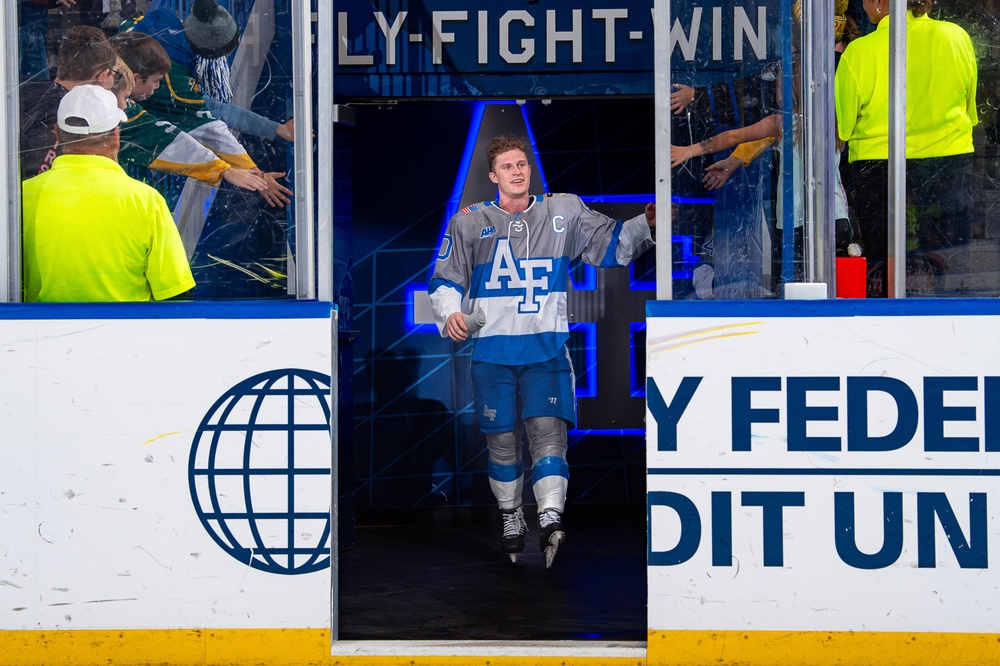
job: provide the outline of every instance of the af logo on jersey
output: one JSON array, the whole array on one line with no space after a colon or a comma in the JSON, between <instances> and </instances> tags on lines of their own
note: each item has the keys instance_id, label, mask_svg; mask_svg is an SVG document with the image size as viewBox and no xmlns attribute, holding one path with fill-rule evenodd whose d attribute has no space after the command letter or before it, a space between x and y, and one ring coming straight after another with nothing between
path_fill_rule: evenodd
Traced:
<instances>
[{"instance_id":1,"label":"af logo on jersey","mask_svg":"<svg viewBox=\"0 0 1000 666\"><path fill-rule=\"evenodd\" d=\"M499 238L496 243L493 260L489 264L489 275L484 284L486 296L521 296L517 311L523 314L539 313L542 299L550 293L553 280L554 260L550 258L514 258L508 238Z\"/></svg>"}]
</instances>

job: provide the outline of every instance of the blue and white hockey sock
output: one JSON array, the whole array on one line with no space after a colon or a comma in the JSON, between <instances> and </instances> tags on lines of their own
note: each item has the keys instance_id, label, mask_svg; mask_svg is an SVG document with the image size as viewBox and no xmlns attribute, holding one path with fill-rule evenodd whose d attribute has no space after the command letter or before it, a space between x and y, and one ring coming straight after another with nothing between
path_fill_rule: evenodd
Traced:
<instances>
[{"instance_id":1,"label":"blue and white hockey sock","mask_svg":"<svg viewBox=\"0 0 1000 666\"><path fill-rule=\"evenodd\" d=\"M567 461L563 458L549 456L537 460L532 467L532 486L539 513L547 509L555 509L561 513L564 509L567 495L569 471Z\"/></svg>"},{"instance_id":2,"label":"blue and white hockey sock","mask_svg":"<svg viewBox=\"0 0 1000 666\"><path fill-rule=\"evenodd\" d=\"M532 467L532 484L538 512L548 509L555 509L561 513L565 506L568 488L569 469L566 458L567 446L567 423L561 419L553 417L537 417L525 420L525 430L528 436L530 453L534 463Z\"/></svg>"},{"instance_id":3,"label":"blue and white hockey sock","mask_svg":"<svg viewBox=\"0 0 1000 666\"><path fill-rule=\"evenodd\" d=\"M520 429L516 432L500 433L487 433L488 457L488 474L491 488L501 510L511 510L520 507L523 487L523 463L520 456Z\"/></svg>"}]
</instances>

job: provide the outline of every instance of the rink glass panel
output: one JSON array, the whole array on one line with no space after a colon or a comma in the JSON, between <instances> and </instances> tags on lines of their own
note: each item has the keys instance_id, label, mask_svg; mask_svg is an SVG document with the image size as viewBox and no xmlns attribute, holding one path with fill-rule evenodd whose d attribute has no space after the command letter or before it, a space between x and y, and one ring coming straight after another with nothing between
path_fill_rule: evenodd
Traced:
<instances>
[{"instance_id":1,"label":"rink glass panel","mask_svg":"<svg viewBox=\"0 0 1000 666\"><path fill-rule=\"evenodd\" d=\"M803 201L803 191L787 171L795 161L781 159L799 145L794 133L800 131L800 123L790 123L799 110L789 91L797 69L784 66L801 44L799 24L780 15L789 3L777 0L760 3L705 3L674 0L670 5L670 19L674 34L670 65L673 90L693 93L693 101L672 113L671 143L676 146L692 146L721 133L763 122L776 122L792 132L776 141L746 166L729 170L724 186L714 186L705 182L713 164L729 157L734 147L691 159L672 168L672 196L675 238L684 252L673 251L673 298L678 299L740 299L773 297L781 285L784 218L790 220Z\"/></svg>"},{"instance_id":2,"label":"rink glass panel","mask_svg":"<svg viewBox=\"0 0 1000 666\"><path fill-rule=\"evenodd\" d=\"M1000 4L994 0L935 0L929 17L956 23L970 35L979 71L976 98L978 123L973 129L974 151L961 166L962 176L934 173L936 166L932 160L908 160L906 165L907 183L924 181L925 185L919 187L907 186L905 218L905 264L906 296L911 297L991 297L1000 294L1000 219L998 215L1000 188L997 177L1000 136L997 92L1000 81L1000 27L997 20ZM941 212L957 208L965 213L951 218ZM908 106L914 102L914 95L908 95Z\"/></svg>"},{"instance_id":3,"label":"rink glass panel","mask_svg":"<svg viewBox=\"0 0 1000 666\"><path fill-rule=\"evenodd\" d=\"M673 299L735 299L782 298L785 282L815 280L808 251L809 236L827 232L807 224L803 233L804 209L810 205L804 163L813 158L803 130L815 121L805 113L800 92L809 90L800 62L803 30L791 0L749 3L670 1L672 31L671 82L695 88L695 101L672 116L671 144L690 145L727 130L750 125L773 113L781 113L782 136L747 165L735 168L723 185L713 188L703 181L710 166L731 156L733 148L693 159L671 169L675 238L680 237L691 251L673 252ZM906 202L906 297L994 296L1000 293L997 201L998 143L997 94L1000 75L997 52L999 3L962 0L935 0L929 16L958 24L971 35L978 66L977 108L979 121L973 132L974 153L970 157L961 192L950 197L968 199L967 224L950 224L942 220L936 192L908 190ZM837 163L856 227L858 221L851 170L846 148ZM831 257L845 254L846 241L829 226L830 234L819 239L819 247ZM850 0L846 13L864 35L873 29L859 0ZM876 285L884 278L885 266L875 257L865 257L868 282Z\"/></svg>"},{"instance_id":4,"label":"rink glass panel","mask_svg":"<svg viewBox=\"0 0 1000 666\"><path fill-rule=\"evenodd\" d=\"M196 282L194 299L294 299L296 290L295 198L290 193L284 205L270 205L260 194L233 186L224 180L215 186L177 173L150 169L148 155L126 160L124 147L118 159L129 175L151 185L163 195L179 228ZM233 103L280 124L293 117L292 34L292 2L278 1L263 3L246 0L221 0L220 5L231 13L241 31L241 42L229 57ZM9 19L7 31L10 40L16 35L17 66L8 65L8 72L18 80L22 108L39 94L57 74L59 40L73 25L92 25L113 36L118 17L104 14L101 1L80 0L71 7L44 7L29 1L17 3L17 14ZM237 127L231 131L261 172L275 172L277 182L295 193L293 144L264 130L261 137ZM9 300L20 299L19 247L12 238ZM161 9L174 12L181 21L190 14L189 0L173 0L159 3ZM149 2L123 2L122 21L139 14ZM12 160L11 189L17 186L19 170ZM9 108L8 115L12 120L17 109ZM128 133L122 132L123 143L128 142ZM173 120L162 113L159 120Z\"/></svg>"}]
</instances>

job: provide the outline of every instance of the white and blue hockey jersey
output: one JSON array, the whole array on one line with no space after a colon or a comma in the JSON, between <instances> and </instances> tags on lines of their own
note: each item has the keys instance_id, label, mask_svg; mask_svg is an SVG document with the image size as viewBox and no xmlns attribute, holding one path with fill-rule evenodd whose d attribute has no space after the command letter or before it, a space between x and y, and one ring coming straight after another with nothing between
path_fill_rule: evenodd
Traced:
<instances>
[{"instance_id":1,"label":"white and blue hockey jersey","mask_svg":"<svg viewBox=\"0 0 1000 666\"><path fill-rule=\"evenodd\" d=\"M507 365L521 365L549 360L561 351L568 338L567 293L570 263L578 258L597 267L626 266L654 244L644 213L623 223L588 208L578 196L567 194L548 194L534 197L526 210L512 215L490 201L471 206L453 215L441 244L432 279L428 288L438 329L445 336L444 327L450 315L462 311L463 299L468 296L471 312L481 309L485 315L485 324L474 336L473 360Z\"/></svg>"}]
</instances>

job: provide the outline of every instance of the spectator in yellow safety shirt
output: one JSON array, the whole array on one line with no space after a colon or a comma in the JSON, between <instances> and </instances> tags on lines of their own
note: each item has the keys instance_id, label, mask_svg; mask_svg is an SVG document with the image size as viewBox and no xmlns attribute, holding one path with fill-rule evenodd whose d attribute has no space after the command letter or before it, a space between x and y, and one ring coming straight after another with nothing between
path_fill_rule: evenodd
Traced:
<instances>
[{"instance_id":1,"label":"spectator in yellow safety shirt","mask_svg":"<svg viewBox=\"0 0 1000 666\"><path fill-rule=\"evenodd\" d=\"M129 177L116 161L120 144L119 123L125 119L114 93L95 85L81 85L67 92L59 104L57 119L60 152L50 170L22 182L24 301L69 302L147 301L174 298L194 288L195 284L177 228L162 196L151 187Z\"/></svg>"}]
</instances>

